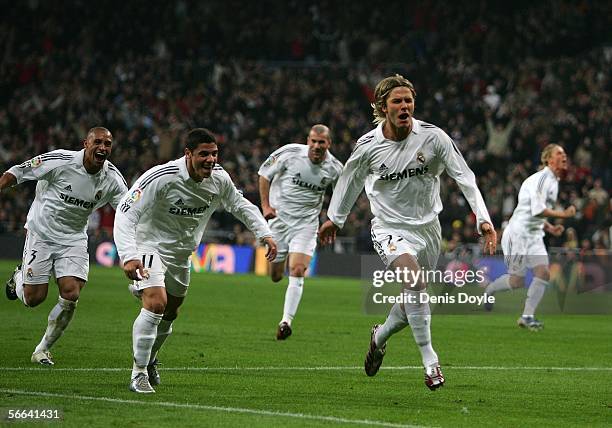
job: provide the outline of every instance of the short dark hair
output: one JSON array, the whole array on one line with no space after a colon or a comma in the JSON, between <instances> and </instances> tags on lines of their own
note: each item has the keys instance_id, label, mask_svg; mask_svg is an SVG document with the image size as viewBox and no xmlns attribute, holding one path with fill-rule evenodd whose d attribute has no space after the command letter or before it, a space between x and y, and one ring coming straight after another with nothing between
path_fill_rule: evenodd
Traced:
<instances>
[{"instance_id":1,"label":"short dark hair","mask_svg":"<svg viewBox=\"0 0 612 428\"><path fill-rule=\"evenodd\" d=\"M203 128L195 128L190 131L187 135L185 142L185 147L191 151L192 151L199 145L203 143L217 143L214 134L210 130Z\"/></svg>"}]
</instances>

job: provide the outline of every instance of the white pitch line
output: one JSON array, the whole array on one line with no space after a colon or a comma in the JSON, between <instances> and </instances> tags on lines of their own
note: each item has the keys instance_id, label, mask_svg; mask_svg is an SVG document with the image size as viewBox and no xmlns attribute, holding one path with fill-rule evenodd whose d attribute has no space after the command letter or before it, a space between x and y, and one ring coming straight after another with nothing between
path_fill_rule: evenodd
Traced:
<instances>
[{"instance_id":1,"label":"white pitch line","mask_svg":"<svg viewBox=\"0 0 612 428\"><path fill-rule=\"evenodd\" d=\"M29 391L8 389L0 389L0 393L45 397L75 399L79 400L96 401L125 404L147 405L159 407L182 408L200 410L259 415L321 421L337 423L352 424L398 428L426 428L423 426L401 424L381 421L362 419L353 419L331 416L286 412L244 408L180 403L171 402L128 400L105 397L100 397Z\"/></svg>"},{"instance_id":2,"label":"white pitch line","mask_svg":"<svg viewBox=\"0 0 612 428\"><path fill-rule=\"evenodd\" d=\"M159 371L201 371L205 372L222 371L342 371L363 370L363 366L331 366L293 367L277 367L271 366L249 367L169 367L159 366ZM555 371L612 371L612 367L556 367L534 366L443 366L444 370L479 370L502 371L544 371L548 370ZM112 368L96 367L92 368L30 367L0 367L0 371L72 371L76 372L80 371L87 372L118 372L131 371L131 368ZM389 366L379 369L387 371L417 370L422 370L422 366Z\"/></svg>"}]
</instances>

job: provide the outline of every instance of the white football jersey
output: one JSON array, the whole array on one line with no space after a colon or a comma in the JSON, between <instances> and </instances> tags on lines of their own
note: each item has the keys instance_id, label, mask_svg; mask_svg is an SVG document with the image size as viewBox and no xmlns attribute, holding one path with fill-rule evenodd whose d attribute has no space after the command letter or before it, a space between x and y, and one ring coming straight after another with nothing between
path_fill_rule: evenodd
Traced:
<instances>
[{"instance_id":1,"label":"white football jersey","mask_svg":"<svg viewBox=\"0 0 612 428\"><path fill-rule=\"evenodd\" d=\"M321 210L326 189L330 184L333 188L342 170L342 164L328 150L324 160L318 164L313 163L308 157L308 145L302 144L288 144L273 152L261 166L258 173L270 181L270 205L276 209L278 217L290 226L298 226L307 222L311 223L318 222L318 216Z\"/></svg>"},{"instance_id":2,"label":"white football jersey","mask_svg":"<svg viewBox=\"0 0 612 428\"><path fill-rule=\"evenodd\" d=\"M339 227L343 226L352 207L365 184L365 191L370 202L372 212L378 223L390 227L415 226L431 223L443 209L440 197L440 175L445 170L456 181L477 217L478 232L483 222L491 222L488 212L481 194L476 184L475 177L451 138L437 126L412 118L413 129L406 139L398 142L386 139L382 132L383 123L359 139L340 176L330 203L328 218Z\"/></svg>"},{"instance_id":3,"label":"white football jersey","mask_svg":"<svg viewBox=\"0 0 612 428\"><path fill-rule=\"evenodd\" d=\"M83 165L84 149L79 151L57 150L37 156L21 164L12 167L7 171L15 176L18 184L26 181L37 180L36 194L27 216L26 229L35 233L43 240L69 246L87 246L87 225L90 214L95 210L109 203L116 208L121 198L127 191L127 186L123 177L116 167L107 160L97 174L89 174Z\"/></svg>"},{"instance_id":4,"label":"white football jersey","mask_svg":"<svg viewBox=\"0 0 612 428\"><path fill-rule=\"evenodd\" d=\"M213 212L221 206L234 215L252 231L258 239L272 236L269 227L257 207L247 200L235 187L228 173L219 164L214 167L211 176L198 183L190 178L186 164L185 156L152 168L140 176L121 201L115 218L114 236L119 255L123 262L140 258L139 251L150 249L159 254L166 264L184 267L189 266L189 257L201 240L205 227Z\"/></svg>"},{"instance_id":5,"label":"white football jersey","mask_svg":"<svg viewBox=\"0 0 612 428\"><path fill-rule=\"evenodd\" d=\"M509 222L513 232L522 235L544 236L544 223L546 219L540 215L546 208L553 209L556 203L558 192L558 179L550 168L546 167L541 170L533 174L526 179L521 186L518 197L518 203Z\"/></svg>"}]
</instances>

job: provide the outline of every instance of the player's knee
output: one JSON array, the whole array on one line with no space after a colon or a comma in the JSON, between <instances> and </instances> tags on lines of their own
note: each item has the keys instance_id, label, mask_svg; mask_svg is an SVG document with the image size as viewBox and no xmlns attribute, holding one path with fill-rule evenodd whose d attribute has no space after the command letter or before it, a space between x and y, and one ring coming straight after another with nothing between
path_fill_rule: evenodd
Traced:
<instances>
[{"instance_id":1,"label":"player's knee","mask_svg":"<svg viewBox=\"0 0 612 428\"><path fill-rule=\"evenodd\" d=\"M511 289L516 289L524 287L524 278L522 277L510 275L509 282Z\"/></svg>"},{"instance_id":2,"label":"player's knee","mask_svg":"<svg viewBox=\"0 0 612 428\"><path fill-rule=\"evenodd\" d=\"M59 279L59 294L63 299L75 302L79 299L81 289L82 289L86 282L78 278L70 277L64 277Z\"/></svg>"},{"instance_id":3,"label":"player's knee","mask_svg":"<svg viewBox=\"0 0 612 428\"><path fill-rule=\"evenodd\" d=\"M60 295L63 299L75 302L79 299L80 294L80 290L79 287L75 287L77 288L71 288L66 290L60 291Z\"/></svg>"},{"instance_id":4,"label":"player's knee","mask_svg":"<svg viewBox=\"0 0 612 428\"><path fill-rule=\"evenodd\" d=\"M166 306L166 302L164 302L160 300L156 301L149 301L147 306L146 309L156 314L164 314Z\"/></svg>"},{"instance_id":5,"label":"player's knee","mask_svg":"<svg viewBox=\"0 0 612 428\"><path fill-rule=\"evenodd\" d=\"M294 277L303 277L305 274L307 267L303 264L296 264L296 265L290 267L290 275Z\"/></svg>"},{"instance_id":6,"label":"player's knee","mask_svg":"<svg viewBox=\"0 0 612 428\"><path fill-rule=\"evenodd\" d=\"M42 303L45 299L44 297L34 296L28 296L28 295L24 293L24 297L27 305L29 307L35 307Z\"/></svg>"},{"instance_id":7,"label":"player's knee","mask_svg":"<svg viewBox=\"0 0 612 428\"><path fill-rule=\"evenodd\" d=\"M281 281L283 278L283 273L281 272L276 272L272 271L271 274L271 280L276 283L277 282Z\"/></svg>"},{"instance_id":8,"label":"player's knee","mask_svg":"<svg viewBox=\"0 0 612 428\"><path fill-rule=\"evenodd\" d=\"M163 320L169 321L173 321L177 318L179 309L177 308L172 309L168 307L166 307L166 308L163 315Z\"/></svg>"},{"instance_id":9,"label":"player's knee","mask_svg":"<svg viewBox=\"0 0 612 428\"><path fill-rule=\"evenodd\" d=\"M550 277L550 272L547 268L543 268L535 271L535 276L540 279L544 281L549 281Z\"/></svg>"},{"instance_id":10,"label":"player's knee","mask_svg":"<svg viewBox=\"0 0 612 428\"><path fill-rule=\"evenodd\" d=\"M158 296L151 296L143 300L144 305L145 309L156 314L164 314L166 311L167 303L167 299L162 294Z\"/></svg>"},{"instance_id":11,"label":"player's knee","mask_svg":"<svg viewBox=\"0 0 612 428\"><path fill-rule=\"evenodd\" d=\"M35 307L42 303L46 299L46 295L33 294L29 294L26 292L24 292L24 298L28 307Z\"/></svg>"},{"instance_id":12,"label":"player's knee","mask_svg":"<svg viewBox=\"0 0 612 428\"><path fill-rule=\"evenodd\" d=\"M38 306L40 304L45 301L47 294L48 288L48 284L42 284L34 286L24 285L24 299L27 306L32 307Z\"/></svg>"}]
</instances>

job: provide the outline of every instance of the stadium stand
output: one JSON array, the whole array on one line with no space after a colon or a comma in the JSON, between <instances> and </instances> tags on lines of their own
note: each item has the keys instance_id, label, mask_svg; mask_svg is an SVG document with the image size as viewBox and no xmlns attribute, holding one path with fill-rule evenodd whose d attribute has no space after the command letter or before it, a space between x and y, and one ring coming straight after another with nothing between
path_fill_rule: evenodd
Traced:
<instances>
[{"instance_id":1,"label":"stadium stand","mask_svg":"<svg viewBox=\"0 0 612 428\"><path fill-rule=\"evenodd\" d=\"M571 158L571 169L560 190L559 203L576 205L579 214L565 225L573 230L548 244L573 248L610 248L612 170L610 166L611 117L611 81L612 45L608 31L609 1L514 1L512 6L487 2L451 3L427 0L406 4L392 3L380 11L358 2L237 2L173 0L151 7L144 1L91 3L83 1L15 2L0 19L0 40L5 48L0 64L0 170L54 148L76 149L88 128L96 123L110 128L117 142L111 160L130 182L149 167L179 156L181 135L192 126L208 126L221 137L221 163L250 200L257 203L257 168L271 151L288 142L303 142L311 124L321 122L333 129L332 153L345 162L355 140L372 126L369 105L375 81L395 71L411 79L418 90L415 116L441 127L456 141L476 175L496 227L501 227L513 211L520 183L536 169L541 148L551 141L563 145ZM447 251L475 240L472 218L452 179L442 185L444 209L441 218ZM0 234L20 234L35 188L23 186L17 191L6 191L0 200ZM359 199L342 234L350 238L356 251L369 250L369 207L365 198ZM242 243L253 240L230 215L216 213L207 238ZM112 209L98 212L89 229L97 238L112 234Z\"/></svg>"}]
</instances>

